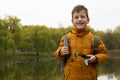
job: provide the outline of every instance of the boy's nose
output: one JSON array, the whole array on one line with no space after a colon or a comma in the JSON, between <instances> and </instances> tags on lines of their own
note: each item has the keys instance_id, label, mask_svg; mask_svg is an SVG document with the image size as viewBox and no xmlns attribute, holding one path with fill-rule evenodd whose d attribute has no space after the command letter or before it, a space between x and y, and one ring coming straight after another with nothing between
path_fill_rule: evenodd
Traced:
<instances>
[{"instance_id":1,"label":"boy's nose","mask_svg":"<svg viewBox=\"0 0 120 80\"><path fill-rule=\"evenodd\" d=\"M81 20L83 18L79 17L78 20Z\"/></svg>"}]
</instances>

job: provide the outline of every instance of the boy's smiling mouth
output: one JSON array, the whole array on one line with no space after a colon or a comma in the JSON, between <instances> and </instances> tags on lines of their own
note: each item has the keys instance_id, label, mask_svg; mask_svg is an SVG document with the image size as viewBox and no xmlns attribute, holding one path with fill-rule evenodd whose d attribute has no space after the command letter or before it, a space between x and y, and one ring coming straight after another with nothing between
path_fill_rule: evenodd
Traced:
<instances>
[{"instance_id":1,"label":"boy's smiling mouth","mask_svg":"<svg viewBox=\"0 0 120 80\"><path fill-rule=\"evenodd\" d=\"M86 23L83 22L80 22L76 23L77 25L82 26Z\"/></svg>"}]
</instances>

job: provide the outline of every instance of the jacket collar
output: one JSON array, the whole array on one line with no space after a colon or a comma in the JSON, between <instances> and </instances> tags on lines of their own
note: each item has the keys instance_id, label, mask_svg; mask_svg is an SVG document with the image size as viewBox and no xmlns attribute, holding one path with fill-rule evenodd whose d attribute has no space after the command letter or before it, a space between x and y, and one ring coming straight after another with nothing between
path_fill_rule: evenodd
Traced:
<instances>
[{"instance_id":1,"label":"jacket collar","mask_svg":"<svg viewBox=\"0 0 120 80\"><path fill-rule=\"evenodd\" d=\"M72 29L72 31L71 32L79 37L80 37L89 33L89 30L87 25L84 29L81 30L78 30L77 28L73 26Z\"/></svg>"}]
</instances>

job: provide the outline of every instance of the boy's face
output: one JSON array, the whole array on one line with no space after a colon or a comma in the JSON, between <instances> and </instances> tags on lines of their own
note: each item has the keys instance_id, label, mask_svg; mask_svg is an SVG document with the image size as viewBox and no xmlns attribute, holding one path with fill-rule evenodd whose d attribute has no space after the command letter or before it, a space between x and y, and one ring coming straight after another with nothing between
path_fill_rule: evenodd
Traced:
<instances>
[{"instance_id":1,"label":"boy's face","mask_svg":"<svg viewBox=\"0 0 120 80\"><path fill-rule=\"evenodd\" d=\"M77 27L76 28L81 30L81 29L85 28L88 23L89 23L89 19L86 14L86 11L85 10L81 10L81 11L77 13L78 12L74 12L73 15L72 20L73 26Z\"/></svg>"}]
</instances>

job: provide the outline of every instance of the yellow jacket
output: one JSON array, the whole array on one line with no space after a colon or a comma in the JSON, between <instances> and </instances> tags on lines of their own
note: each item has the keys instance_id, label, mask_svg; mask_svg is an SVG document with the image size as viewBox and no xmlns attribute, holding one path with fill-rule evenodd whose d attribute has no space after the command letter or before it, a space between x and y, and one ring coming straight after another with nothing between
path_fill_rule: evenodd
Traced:
<instances>
[{"instance_id":1,"label":"yellow jacket","mask_svg":"<svg viewBox=\"0 0 120 80\"><path fill-rule=\"evenodd\" d=\"M72 54L75 52L77 52L79 54L93 54L92 51L93 50L94 36L90 31L89 33L88 27L85 27L84 31L81 32L83 32L82 36L78 36L78 32L79 33L77 29L74 27L72 27L72 31L68 33L69 42L70 50L70 55L69 59L68 59L66 64L64 68L64 80L97 80L97 73L96 66L99 65L100 65L107 61L108 57L107 52L107 50L102 40L100 38L98 49L98 53L94 55L97 57L98 61L96 64L88 64L88 66L86 66L84 62L84 58L79 56L80 57L76 57ZM64 42L63 44L63 38L62 38L59 45L58 49L55 51L54 56L57 59L62 61L64 57L59 56L59 53L61 49L64 45L63 46Z\"/></svg>"}]
</instances>

